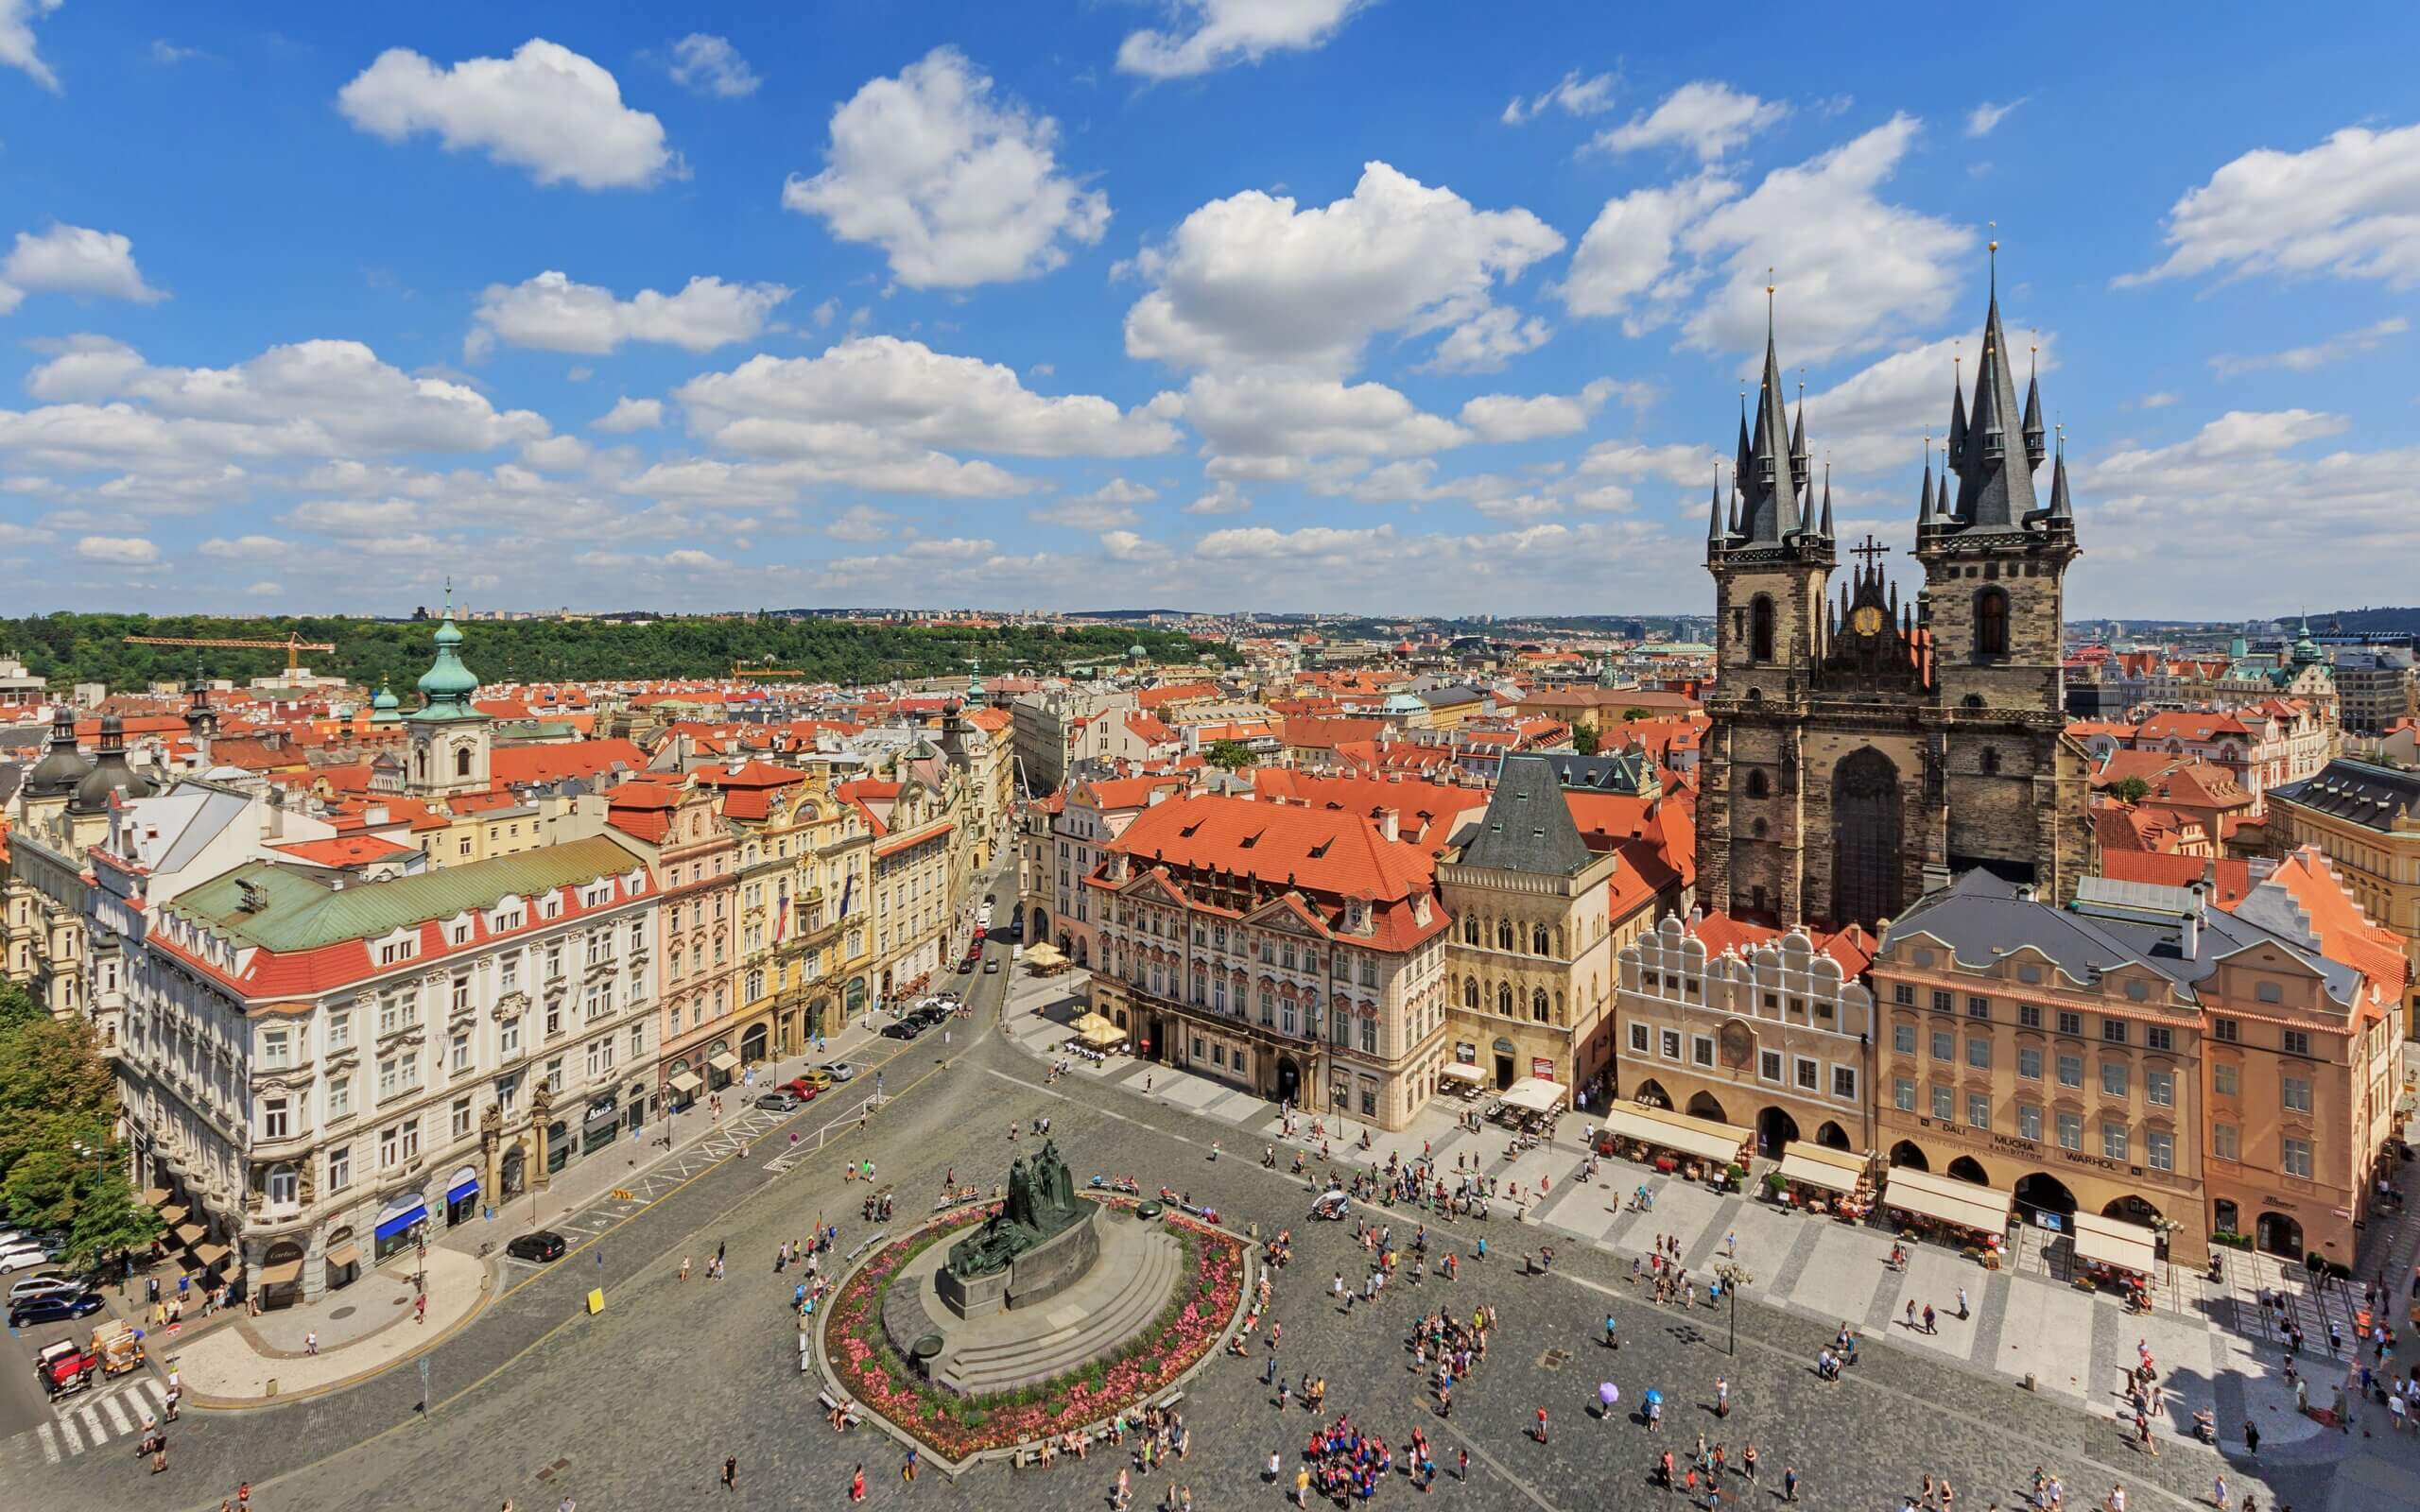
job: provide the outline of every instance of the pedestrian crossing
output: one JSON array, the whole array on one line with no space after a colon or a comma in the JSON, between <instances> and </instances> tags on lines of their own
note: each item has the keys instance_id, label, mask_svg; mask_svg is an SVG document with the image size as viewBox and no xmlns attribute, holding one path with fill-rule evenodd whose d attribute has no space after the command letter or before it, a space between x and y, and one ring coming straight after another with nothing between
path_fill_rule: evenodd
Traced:
<instances>
[{"instance_id":1,"label":"pedestrian crossing","mask_svg":"<svg viewBox=\"0 0 2420 1512\"><path fill-rule=\"evenodd\" d=\"M126 1387L96 1398L74 1397L54 1406L55 1422L37 1425L34 1433L45 1462L52 1464L94 1451L112 1441L140 1435L146 1416L157 1420L164 1415L167 1393L164 1381L147 1374Z\"/></svg>"}]
</instances>

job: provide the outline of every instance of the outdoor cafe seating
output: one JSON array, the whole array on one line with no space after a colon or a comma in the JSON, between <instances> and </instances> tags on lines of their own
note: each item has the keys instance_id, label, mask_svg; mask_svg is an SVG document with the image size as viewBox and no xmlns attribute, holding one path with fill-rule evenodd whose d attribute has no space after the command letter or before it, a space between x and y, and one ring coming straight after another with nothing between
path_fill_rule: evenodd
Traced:
<instances>
[{"instance_id":1,"label":"outdoor cafe seating","mask_svg":"<svg viewBox=\"0 0 2420 1512\"><path fill-rule=\"evenodd\" d=\"M1754 1132L1742 1127L1635 1103L1608 1107L1595 1139L1599 1154L1618 1156L1690 1180L1712 1179L1720 1184L1726 1182L1731 1166L1745 1166Z\"/></svg>"}]
</instances>

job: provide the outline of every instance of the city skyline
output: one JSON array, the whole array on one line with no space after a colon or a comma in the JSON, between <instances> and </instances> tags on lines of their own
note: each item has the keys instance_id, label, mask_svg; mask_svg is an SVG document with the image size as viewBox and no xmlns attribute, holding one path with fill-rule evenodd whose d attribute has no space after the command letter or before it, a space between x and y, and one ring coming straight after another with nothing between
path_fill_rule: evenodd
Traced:
<instances>
[{"instance_id":1,"label":"city skyline","mask_svg":"<svg viewBox=\"0 0 2420 1512\"><path fill-rule=\"evenodd\" d=\"M1772 318L1789 395L1834 482L1842 536L1878 535L1904 584L1927 428L1939 428L1959 355L1971 367L1995 239L2004 312L2066 434L2081 542L2069 617L2229 621L2397 598L2411 449L2406 297L2420 269L2393 231L2412 210L2413 92L2391 77L2347 101L2338 84L2374 28L2357 9L2263 40L2037 8L2038 66L1997 77L1882 21L1790 35L1790 87L1742 61L1736 36L1573 12L1516 24L1328 0L1278 20L1217 3L1069 9L1046 26L961 7L788 22L733 14L695 31L544 6L501 22L283 12L276 30L182 36L180 12L0 2L0 84L16 207L1 259L0 554L32 609L408 612L448 571L479 606L723 610L828 603L1367 612L1704 614L1704 504Z\"/></svg>"}]
</instances>

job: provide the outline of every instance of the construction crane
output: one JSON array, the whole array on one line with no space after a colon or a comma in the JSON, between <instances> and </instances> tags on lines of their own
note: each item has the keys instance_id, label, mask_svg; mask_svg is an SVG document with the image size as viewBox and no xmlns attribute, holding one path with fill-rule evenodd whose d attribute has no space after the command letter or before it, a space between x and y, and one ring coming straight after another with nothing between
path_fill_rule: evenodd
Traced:
<instances>
[{"instance_id":1,"label":"construction crane","mask_svg":"<svg viewBox=\"0 0 2420 1512\"><path fill-rule=\"evenodd\" d=\"M805 680L805 673L796 669L745 669L740 662L735 661L730 675L734 679L755 679Z\"/></svg>"},{"instance_id":2,"label":"construction crane","mask_svg":"<svg viewBox=\"0 0 2420 1512\"><path fill-rule=\"evenodd\" d=\"M333 653L337 649L333 644L302 642L297 631L285 640L268 640L139 636L131 635L124 637L125 644L208 648L285 650L286 654L286 669L290 674L298 669L300 653L310 651Z\"/></svg>"}]
</instances>

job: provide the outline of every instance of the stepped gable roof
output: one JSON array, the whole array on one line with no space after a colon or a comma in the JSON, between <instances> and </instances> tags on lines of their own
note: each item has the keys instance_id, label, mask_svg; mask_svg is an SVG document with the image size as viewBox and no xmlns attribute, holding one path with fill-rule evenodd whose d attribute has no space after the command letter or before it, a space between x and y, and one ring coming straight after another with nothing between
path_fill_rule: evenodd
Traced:
<instances>
[{"instance_id":1,"label":"stepped gable roof","mask_svg":"<svg viewBox=\"0 0 2420 1512\"><path fill-rule=\"evenodd\" d=\"M1702 913L1687 921L1686 931L1703 943L1710 957L1733 951L1744 958L1758 948L1780 941L1789 931L1720 912ZM1841 967L1844 978L1853 979L1863 975L1880 946L1874 936L1860 926L1853 925L1829 934L1817 930L1802 930L1816 952L1830 956Z\"/></svg>"}]
</instances>

